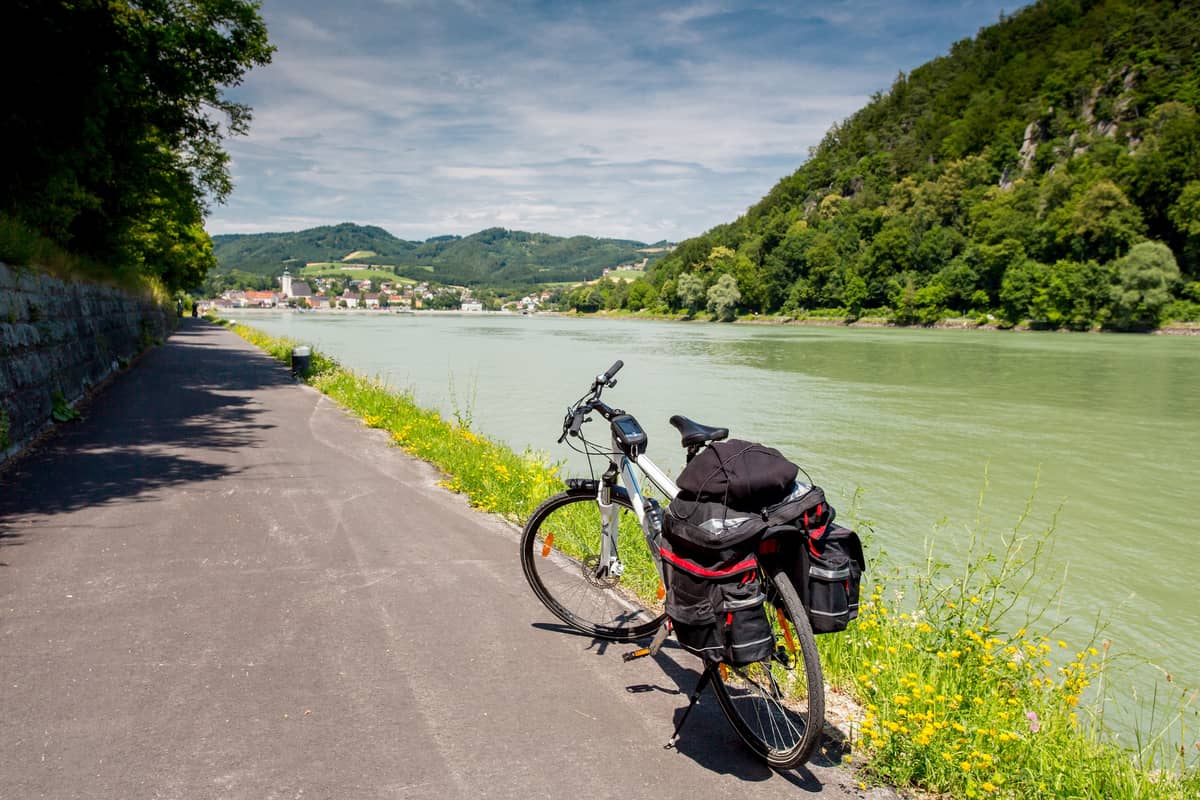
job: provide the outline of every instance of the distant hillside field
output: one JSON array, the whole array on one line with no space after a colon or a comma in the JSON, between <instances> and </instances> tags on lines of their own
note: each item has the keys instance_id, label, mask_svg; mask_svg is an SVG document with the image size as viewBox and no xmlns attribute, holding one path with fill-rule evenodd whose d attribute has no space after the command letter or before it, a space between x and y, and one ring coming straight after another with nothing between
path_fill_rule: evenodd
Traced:
<instances>
[{"instance_id":1,"label":"distant hillside field","mask_svg":"<svg viewBox=\"0 0 1200 800\"><path fill-rule=\"evenodd\" d=\"M657 258L669 250L667 243L646 244L634 241L595 238L586 236L564 237L494 228L464 237L442 236L419 242L400 240L381 228L344 223L292 233L232 234L212 236L220 273L235 272L277 276L286 267L296 272L311 263L346 265L357 263L388 266L401 276L461 285L516 285L582 281L597 278L605 268Z\"/></svg>"}]
</instances>

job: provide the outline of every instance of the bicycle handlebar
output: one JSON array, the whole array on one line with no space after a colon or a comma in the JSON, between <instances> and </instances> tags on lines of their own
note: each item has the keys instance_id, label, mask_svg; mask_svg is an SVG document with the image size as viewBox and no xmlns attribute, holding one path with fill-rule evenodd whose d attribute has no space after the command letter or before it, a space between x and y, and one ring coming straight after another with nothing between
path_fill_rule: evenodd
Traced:
<instances>
[{"instance_id":1,"label":"bicycle handlebar","mask_svg":"<svg viewBox=\"0 0 1200 800\"><path fill-rule=\"evenodd\" d=\"M587 421L586 414L594 410L599 411L606 419L610 419L617 412L601 401L600 397L605 387L615 386L614 376L624 367L623 360L617 359L608 370L595 378L588 394L569 409L563 423L563 430L558 442L562 442L569 436L579 436L582 424Z\"/></svg>"},{"instance_id":2,"label":"bicycle handlebar","mask_svg":"<svg viewBox=\"0 0 1200 800\"><path fill-rule=\"evenodd\" d=\"M605 373L597 376L594 383L594 388L599 388L605 386L611 385L613 379L623 366L623 361L618 359Z\"/></svg>"}]
</instances>

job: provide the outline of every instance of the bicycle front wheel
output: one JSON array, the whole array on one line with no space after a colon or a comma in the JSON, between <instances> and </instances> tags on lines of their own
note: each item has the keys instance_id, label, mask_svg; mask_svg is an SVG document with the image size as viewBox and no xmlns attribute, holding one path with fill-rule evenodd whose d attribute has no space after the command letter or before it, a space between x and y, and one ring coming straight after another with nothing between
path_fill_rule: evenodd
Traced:
<instances>
[{"instance_id":1,"label":"bicycle front wheel","mask_svg":"<svg viewBox=\"0 0 1200 800\"><path fill-rule=\"evenodd\" d=\"M627 497L614 491L613 498L619 518L618 554L622 568L620 575L604 574L599 569L602 528L600 510L594 491L573 489L549 498L535 510L526 524L521 538L521 561L525 575L536 595L553 614L573 628L599 638L615 641L629 641L652 635L664 621L665 614L656 607L655 600L659 586L659 577L636 515Z\"/></svg>"},{"instance_id":2,"label":"bicycle front wheel","mask_svg":"<svg viewBox=\"0 0 1200 800\"><path fill-rule=\"evenodd\" d=\"M799 598L786 572L780 569L765 575L766 610L775 632L777 646L775 655L765 660L738 667L722 664L714 673L714 684L718 701L730 722L743 741L772 767L789 770L808 760L819 742L824 723L824 690L823 677L813 633Z\"/></svg>"}]
</instances>

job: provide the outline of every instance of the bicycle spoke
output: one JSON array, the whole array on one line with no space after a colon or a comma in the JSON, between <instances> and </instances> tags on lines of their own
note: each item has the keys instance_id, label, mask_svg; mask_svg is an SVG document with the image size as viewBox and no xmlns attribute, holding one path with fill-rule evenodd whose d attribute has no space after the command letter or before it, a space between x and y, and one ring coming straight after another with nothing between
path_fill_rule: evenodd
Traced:
<instances>
[{"instance_id":1,"label":"bicycle spoke","mask_svg":"<svg viewBox=\"0 0 1200 800\"><path fill-rule=\"evenodd\" d=\"M812 633L800 602L786 575L781 572L769 577L769 584L775 591L768 591L768 617L773 620L778 649L769 658L744 666L723 668L717 671L716 689L719 702L738 735L773 767L792 768L807 759L819 741L824 715L823 682Z\"/></svg>"}]
</instances>

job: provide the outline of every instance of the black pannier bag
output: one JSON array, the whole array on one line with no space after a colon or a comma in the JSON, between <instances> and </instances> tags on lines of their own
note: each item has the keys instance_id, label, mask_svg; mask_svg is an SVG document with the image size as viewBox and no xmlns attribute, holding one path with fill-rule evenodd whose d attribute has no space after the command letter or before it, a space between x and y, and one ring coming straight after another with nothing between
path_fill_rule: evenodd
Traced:
<instances>
[{"instance_id":1,"label":"black pannier bag","mask_svg":"<svg viewBox=\"0 0 1200 800\"><path fill-rule=\"evenodd\" d=\"M760 547L762 553L778 553L776 557L789 566L788 572L806 610L814 633L831 633L845 630L849 622L857 617L862 576L865 570L865 558L860 539L854 531L834 523L835 511L825 504L816 508L814 513L804 515L790 524L772 527L765 535Z\"/></svg>"},{"instance_id":2,"label":"black pannier bag","mask_svg":"<svg viewBox=\"0 0 1200 800\"><path fill-rule=\"evenodd\" d=\"M860 540L854 531L831 522L820 537L809 535L806 549L808 598L805 603L814 633L842 632L858 614L861 577L865 569L865 559Z\"/></svg>"},{"instance_id":3,"label":"black pannier bag","mask_svg":"<svg viewBox=\"0 0 1200 800\"><path fill-rule=\"evenodd\" d=\"M663 560L668 579L667 612L683 646L703 655L725 647L724 640L710 630L722 598L713 599L723 588L700 588L700 581L724 585L735 579L725 572L759 551L784 565L809 617L814 633L842 631L857 615L861 577L866 565L860 541L853 531L834 524L835 513L820 487L796 481L800 469L774 449L736 439L715 443L697 455L682 471L677 482L681 493L669 504L663 527ZM687 574L676 581L680 588L672 601L670 575Z\"/></svg>"},{"instance_id":4,"label":"black pannier bag","mask_svg":"<svg viewBox=\"0 0 1200 800\"><path fill-rule=\"evenodd\" d=\"M773 524L783 524L824 503L821 489L793 483L791 494L775 505L755 512L739 511L719 502L688 500L682 495L671 502L664 520L661 553L667 587L666 610L680 644L709 662L723 662L740 665L768 658L774 650L774 635L764 607L765 598L758 575L757 547L764 532Z\"/></svg>"},{"instance_id":5,"label":"black pannier bag","mask_svg":"<svg viewBox=\"0 0 1200 800\"><path fill-rule=\"evenodd\" d=\"M774 634L764 608L765 597L758 579L758 564L752 548L731 549L715 552L677 548L665 539L661 551L667 587L666 610L677 638L682 646L700 657L707 663L726 663L737 666L767 659L774 651Z\"/></svg>"}]
</instances>

